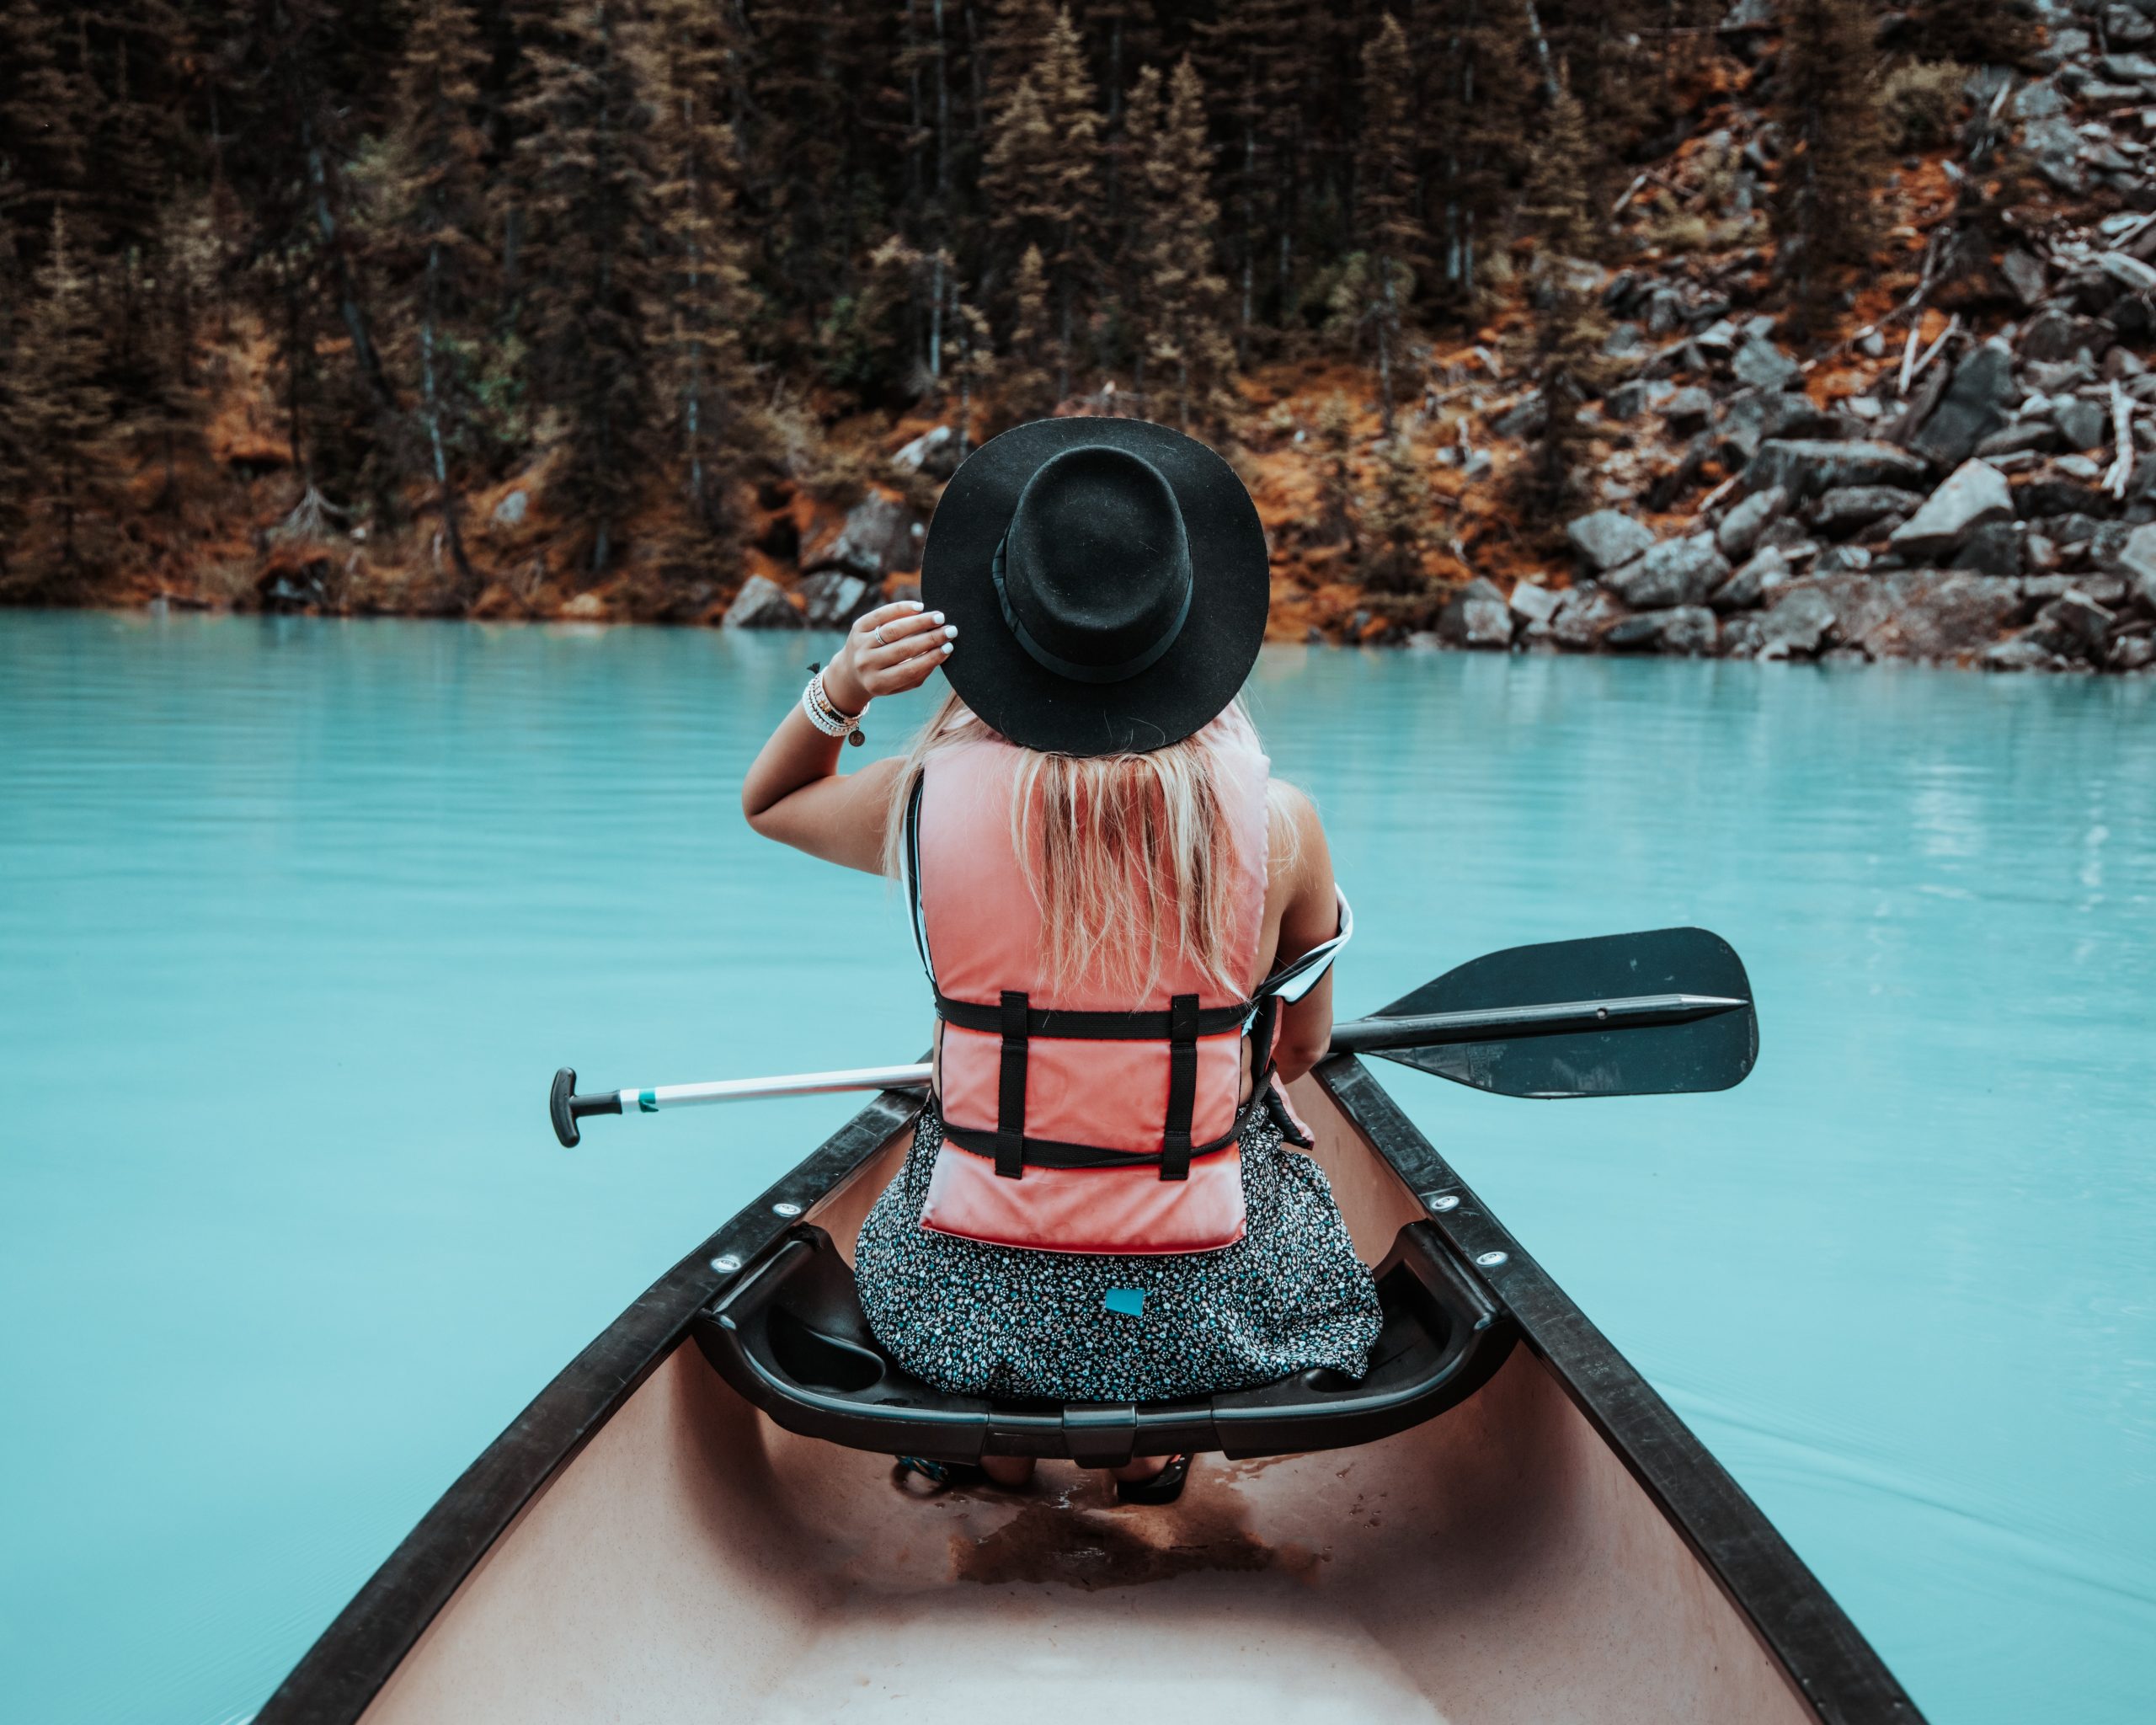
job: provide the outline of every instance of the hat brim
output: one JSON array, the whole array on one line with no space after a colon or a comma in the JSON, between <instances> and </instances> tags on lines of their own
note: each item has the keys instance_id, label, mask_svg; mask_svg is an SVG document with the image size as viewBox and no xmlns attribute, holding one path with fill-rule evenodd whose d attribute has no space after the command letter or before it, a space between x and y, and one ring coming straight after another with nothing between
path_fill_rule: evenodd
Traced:
<instances>
[{"instance_id":1,"label":"hat brim","mask_svg":"<svg viewBox=\"0 0 2156 1725\"><path fill-rule=\"evenodd\" d=\"M1014 428L979 447L957 469L939 500L923 550L921 590L926 607L942 611L959 630L944 670L953 688L978 717L1009 740L1034 750L1083 756L1155 750L1192 735L1228 706L1243 684L1262 644L1271 593L1265 536L1253 502L1238 476L1212 448L1170 429L1134 419L1067 418L1033 421ZM1166 478L1185 521L1193 571L1193 601L1172 647L1148 669L1121 682L1101 685L1068 679L1038 663L1009 629L990 581L990 563L1029 478L1051 456L1087 444L1110 445L1143 457Z\"/></svg>"}]
</instances>

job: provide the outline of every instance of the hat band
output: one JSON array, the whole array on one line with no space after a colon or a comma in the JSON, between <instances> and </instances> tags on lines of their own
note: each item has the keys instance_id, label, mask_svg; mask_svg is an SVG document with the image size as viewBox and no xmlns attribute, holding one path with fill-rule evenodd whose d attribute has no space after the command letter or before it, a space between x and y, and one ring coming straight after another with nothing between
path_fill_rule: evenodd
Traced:
<instances>
[{"instance_id":1,"label":"hat band","mask_svg":"<svg viewBox=\"0 0 2156 1725\"><path fill-rule=\"evenodd\" d=\"M1044 647L1026 629L1016 613L1006 586L1006 553L1007 536L998 542L991 560L990 576L1003 618L1017 641L1036 662L1055 674L1074 681L1093 684L1115 683L1136 676L1158 662L1174 644L1187 617L1194 592L1195 581L1186 581L1180 606L1171 623L1142 651L1129 659L1106 665L1082 665L1064 659Z\"/></svg>"}]
</instances>

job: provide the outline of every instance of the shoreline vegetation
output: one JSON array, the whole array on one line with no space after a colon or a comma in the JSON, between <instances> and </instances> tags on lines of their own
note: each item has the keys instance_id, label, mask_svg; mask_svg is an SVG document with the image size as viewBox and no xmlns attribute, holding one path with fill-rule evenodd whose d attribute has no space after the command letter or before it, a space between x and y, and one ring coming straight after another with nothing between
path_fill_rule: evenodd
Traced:
<instances>
[{"instance_id":1,"label":"shoreline vegetation","mask_svg":"<svg viewBox=\"0 0 2156 1725\"><path fill-rule=\"evenodd\" d=\"M910 585L939 487L970 446L1038 414L1142 414L1213 441L1251 485L1273 552L1273 638L1470 649L1936 661L1999 670L2143 671L2156 652L2156 0L1440 0L1374 3L864 0L415 0L393 8L125 0L92 14L47 0L0 0L0 603L834 628Z\"/></svg>"}]
</instances>

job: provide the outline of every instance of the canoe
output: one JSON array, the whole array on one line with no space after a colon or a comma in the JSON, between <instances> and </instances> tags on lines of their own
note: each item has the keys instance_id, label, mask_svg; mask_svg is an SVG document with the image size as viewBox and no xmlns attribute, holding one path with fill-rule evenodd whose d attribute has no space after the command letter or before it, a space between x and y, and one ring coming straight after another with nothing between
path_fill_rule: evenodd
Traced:
<instances>
[{"instance_id":1,"label":"canoe","mask_svg":"<svg viewBox=\"0 0 2156 1725\"><path fill-rule=\"evenodd\" d=\"M861 1220L906 1151L918 1097L886 1092L659 1280L566 1368L448 1491L314 1645L258 1715L258 1725L729 1721L1086 1722L1191 1707L1243 1724L1339 1720L1539 1725L1561 1721L1863 1725L1921 1717L1876 1653L1748 1497L1437 1152L1356 1057L1336 1055L1293 1087L1359 1252L1379 1270L1386 1324L1363 1381L1316 1371L1281 1385L1182 1402L1129 1406L978 1402L930 1391L885 1360L861 1322L848 1263ZM1091 1465L1187 1448L1205 1450L1173 1506L1118 1507ZM1046 1456L1030 1493L926 1487L894 1454L963 1460L987 1451Z\"/></svg>"}]
</instances>

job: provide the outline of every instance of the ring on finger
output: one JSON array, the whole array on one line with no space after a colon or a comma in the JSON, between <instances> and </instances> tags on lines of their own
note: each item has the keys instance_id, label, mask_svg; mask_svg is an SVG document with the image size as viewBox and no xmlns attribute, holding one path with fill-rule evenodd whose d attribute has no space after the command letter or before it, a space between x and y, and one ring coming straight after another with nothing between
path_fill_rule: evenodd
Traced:
<instances>
[{"instance_id":1,"label":"ring on finger","mask_svg":"<svg viewBox=\"0 0 2156 1725\"><path fill-rule=\"evenodd\" d=\"M878 624L875 628L873 632L877 644L880 646L886 646L889 644L884 635L883 624Z\"/></svg>"}]
</instances>

